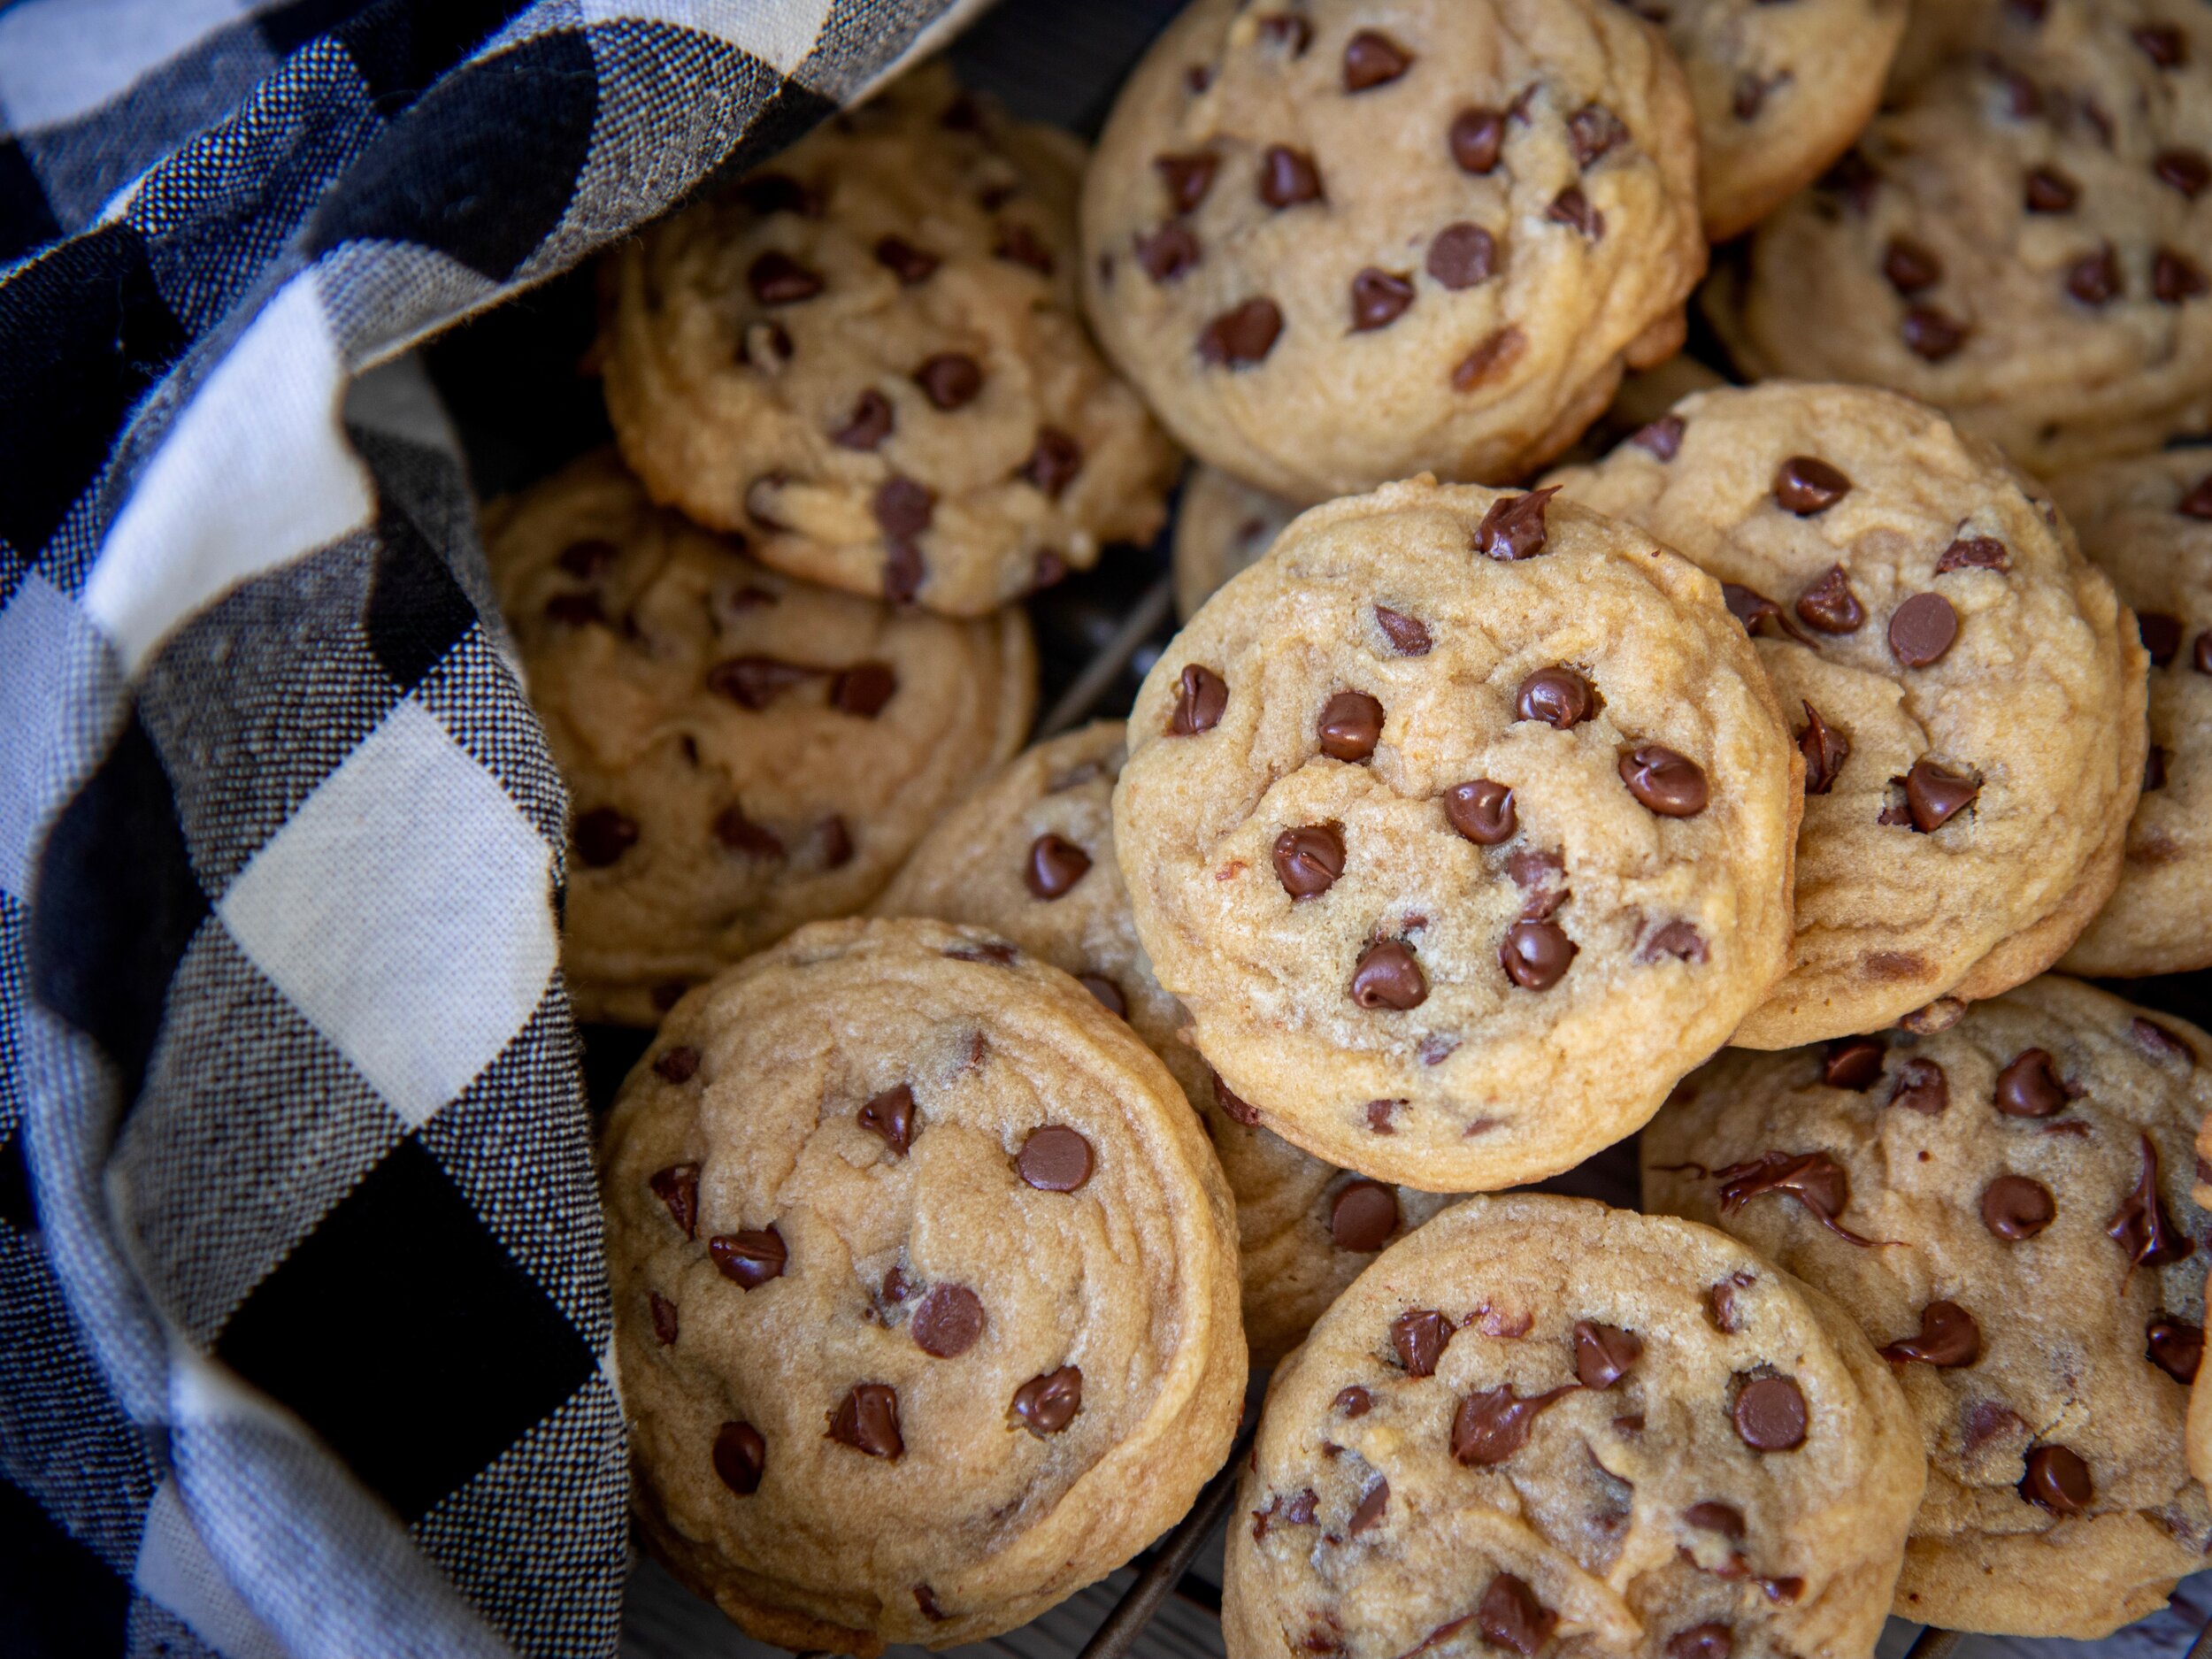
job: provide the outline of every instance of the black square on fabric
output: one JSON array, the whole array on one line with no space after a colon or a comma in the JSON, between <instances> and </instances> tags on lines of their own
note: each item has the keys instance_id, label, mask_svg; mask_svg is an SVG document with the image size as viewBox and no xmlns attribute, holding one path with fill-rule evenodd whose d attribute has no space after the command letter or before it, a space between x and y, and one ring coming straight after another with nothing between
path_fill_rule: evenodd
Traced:
<instances>
[{"instance_id":1,"label":"black square on fabric","mask_svg":"<svg viewBox=\"0 0 2212 1659\"><path fill-rule=\"evenodd\" d=\"M524 7L525 0L293 0L259 13L256 20L265 43L274 55L283 56L322 35L334 35L354 60L380 112L388 116L403 109L434 81Z\"/></svg>"},{"instance_id":2,"label":"black square on fabric","mask_svg":"<svg viewBox=\"0 0 2212 1659\"><path fill-rule=\"evenodd\" d=\"M475 610L435 549L409 518L387 507L380 516L378 529L380 545L364 621L371 649L397 687L411 690L477 621Z\"/></svg>"},{"instance_id":3,"label":"black square on fabric","mask_svg":"<svg viewBox=\"0 0 2212 1659\"><path fill-rule=\"evenodd\" d=\"M98 1659L124 1654L132 1594L131 1586L93 1551L61 1528L28 1493L0 1476L0 1653L11 1659Z\"/></svg>"},{"instance_id":4,"label":"black square on fabric","mask_svg":"<svg viewBox=\"0 0 2212 1659\"><path fill-rule=\"evenodd\" d=\"M715 168L713 177L718 180L739 179L802 138L838 110L836 103L787 77L780 89L760 109L733 148Z\"/></svg>"},{"instance_id":5,"label":"black square on fabric","mask_svg":"<svg viewBox=\"0 0 2212 1659\"><path fill-rule=\"evenodd\" d=\"M169 982L210 907L189 862L170 780L136 710L95 773L58 816L42 851L35 887L40 900L30 914L27 956L32 994L60 1017L95 1039L123 1071L123 1100L134 1099L161 1024Z\"/></svg>"},{"instance_id":6,"label":"black square on fabric","mask_svg":"<svg viewBox=\"0 0 2212 1659\"><path fill-rule=\"evenodd\" d=\"M18 258L58 236L61 228L50 206L42 185L18 142L12 138L0 138L0 261Z\"/></svg>"},{"instance_id":7,"label":"black square on fabric","mask_svg":"<svg viewBox=\"0 0 2212 1659\"><path fill-rule=\"evenodd\" d=\"M0 1222L26 1235L38 1231L23 1139L23 1125L19 1122L0 1130Z\"/></svg>"},{"instance_id":8,"label":"black square on fabric","mask_svg":"<svg viewBox=\"0 0 2212 1659\"><path fill-rule=\"evenodd\" d=\"M582 30L557 30L460 67L438 82L366 150L316 220L310 242L316 255L353 238L415 242L443 253L494 280L506 281L561 223L588 152L599 101L595 61Z\"/></svg>"},{"instance_id":9,"label":"black square on fabric","mask_svg":"<svg viewBox=\"0 0 2212 1659\"><path fill-rule=\"evenodd\" d=\"M411 1139L401 1141L246 1300L217 1340L216 1356L306 1420L353 1470L411 1524L570 1396L595 1363L583 1340L487 1228L431 1154Z\"/></svg>"}]
</instances>

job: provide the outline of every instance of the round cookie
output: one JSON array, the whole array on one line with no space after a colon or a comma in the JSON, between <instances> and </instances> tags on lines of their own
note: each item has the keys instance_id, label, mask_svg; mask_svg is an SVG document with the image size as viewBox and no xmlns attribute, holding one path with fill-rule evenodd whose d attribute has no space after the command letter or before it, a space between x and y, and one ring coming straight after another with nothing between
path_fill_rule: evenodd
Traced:
<instances>
[{"instance_id":1,"label":"round cookie","mask_svg":"<svg viewBox=\"0 0 2212 1659\"><path fill-rule=\"evenodd\" d=\"M1773 383L1694 396L1594 467L1554 476L1570 497L1639 525L1728 584L1809 762L1796 864L1795 966L1732 1041L1766 1049L1879 1028L1947 997L1960 1002L2008 989L2054 963L2113 890L2143 765L2143 662L2108 581L2083 560L2068 529L1988 446L1962 436L1932 409L1871 388Z\"/></svg>"},{"instance_id":2,"label":"round cookie","mask_svg":"<svg viewBox=\"0 0 2212 1659\"><path fill-rule=\"evenodd\" d=\"M1816 176L1848 148L1874 113L1909 17L1905 0L1798 0L1783 6L1768 0L1627 0L1631 9L1660 27L1684 65L1695 104L1703 226L1709 240L1721 242L1747 230Z\"/></svg>"},{"instance_id":3,"label":"round cookie","mask_svg":"<svg viewBox=\"0 0 2212 1659\"><path fill-rule=\"evenodd\" d=\"M1181 1038L1185 1012L1159 985L1138 942L1113 845L1110 803L1125 747L1121 722L1101 722L1035 746L973 791L926 835L874 908L880 914L927 916L986 927L1079 979L1168 1064L1213 1143L1235 1201L1243 1279L1243 1325L1256 1364L1271 1363L1295 1344L1323 1310L1388 1240L1424 1221L1448 1201L1436 1194L1368 1181L1310 1156L1252 1122L1252 1108L1225 1090L1203 1058Z\"/></svg>"},{"instance_id":4,"label":"round cookie","mask_svg":"<svg viewBox=\"0 0 2212 1659\"><path fill-rule=\"evenodd\" d=\"M1973 1007L1956 1025L1933 1037L1847 1038L1822 1048L1765 1055L1734 1049L1688 1079L1641 1138L1647 1206L1721 1226L1847 1307L1897 1369L1924 1434L1931 1476L1898 1585L1897 1614L1947 1629L2093 1639L2154 1610L2212 1544L2212 1508L2182 1464L2185 1414L2202 1344L2205 1215L2190 1197L2193 1139L2212 1101L2206 1034L2077 982L2052 976Z\"/></svg>"},{"instance_id":5,"label":"round cookie","mask_svg":"<svg viewBox=\"0 0 2212 1659\"><path fill-rule=\"evenodd\" d=\"M2050 488L2092 560L2111 578L2122 600L2135 609L2141 641L2150 656L2148 722L2151 750L2116 890L2061 964L2068 972L2101 976L2176 972L2212 966L2212 452L2182 450L2086 468L2053 479Z\"/></svg>"},{"instance_id":6,"label":"round cookie","mask_svg":"<svg viewBox=\"0 0 2212 1659\"><path fill-rule=\"evenodd\" d=\"M1760 227L1742 270L1711 288L1713 318L1747 374L1872 382L1924 397L2037 472L2154 448L2169 432L2212 423L2212 19L2195 0L2044 0L2040 4L1979 6L1940 39L1953 53L1908 87L1901 104L1876 117L1855 151L1816 189L1798 196Z\"/></svg>"},{"instance_id":7,"label":"round cookie","mask_svg":"<svg viewBox=\"0 0 2212 1659\"><path fill-rule=\"evenodd\" d=\"M653 495L711 527L747 533L764 564L835 587L960 616L979 615L1095 561L1104 542L1148 540L1160 525L1175 457L1133 391L1105 367L1077 312L1073 201L1083 158L1077 140L1054 130L1014 122L958 90L942 65L929 65L818 129L761 172L624 243L612 257L604 378L609 411L624 453Z\"/></svg>"},{"instance_id":8,"label":"round cookie","mask_svg":"<svg viewBox=\"0 0 2212 1659\"><path fill-rule=\"evenodd\" d=\"M1867 1655L1880 1631L1924 1472L1912 1419L1897 1386L1845 1312L1717 1231L1569 1198L1512 1195L1467 1200L1390 1249L1338 1301L1275 1378L1229 1536L1222 1618L1228 1659L1392 1659L1413 1654L1476 1659L1503 1651L1643 1659L1724 1659L1730 1655Z\"/></svg>"},{"instance_id":9,"label":"round cookie","mask_svg":"<svg viewBox=\"0 0 2212 1659\"><path fill-rule=\"evenodd\" d=\"M1241 1409L1247 1360L1237 1317L1235 1219L1217 1165L1160 1060L1072 979L985 933L923 920L815 924L687 996L618 1097L602 1151L610 1268L641 1531L653 1551L757 1640L873 1658L889 1640L949 1647L1017 1626L1120 1564L1180 1517L1225 1455Z\"/></svg>"},{"instance_id":10,"label":"round cookie","mask_svg":"<svg viewBox=\"0 0 2212 1659\"><path fill-rule=\"evenodd\" d=\"M1171 543L1177 615L1187 621L1225 581L1263 555L1299 508L1279 496L1246 484L1220 469L1201 462L1193 467L1181 493Z\"/></svg>"},{"instance_id":11,"label":"round cookie","mask_svg":"<svg viewBox=\"0 0 2212 1659\"><path fill-rule=\"evenodd\" d=\"M1203 606L1140 687L1114 808L1115 841L1140 936L1162 984L1191 1014L1196 1047L1271 1130L1330 1162L1428 1190L1486 1190L1555 1174L1637 1128L1678 1077L1723 1042L1787 964L1791 849L1802 801L1801 764L1755 655L1711 580L1635 529L1564 503L1419 479L1310 510Z\"/></svg>"},{"instance_id":12,"label":"round cookie","mask_svg":"<svg viewBox=\"0 0 2212 1659\"><path fill-rule=\"evenodd\" d=\"M1202 458L1290 499L1310 502L1430 469L1447 477L1507 480L1558 453L1602 410L1623 371L1663 359L1682 340L1681 302L1705 266L1696 204L1694 122L1686 81L1657 35L1609 0L1317 0L1290 9L1196 0L1163 34L1120 92L1086 179L1082 204L1085 297L1102 344L1178 437Z\"/></svg>"},{"instance_id":13,"label":"round cookie","mask_svg":"<svg viewBox=\"0 0 2212 1659\"><path fill-rule=\"evenodd\" d=\"M564 932L564 969L580 1018L649 1025L684 988L809 920L858 910L885 883L926 827L977 775L1018 748L1034 705L1036 667L1027 625L1018 608L966 623L897 610L767 572L727 541L653 505L611 452L601 452L485 511L483 532L503 609L521 648L531 695L573 803Z\"/></svg>"}]
</instances>

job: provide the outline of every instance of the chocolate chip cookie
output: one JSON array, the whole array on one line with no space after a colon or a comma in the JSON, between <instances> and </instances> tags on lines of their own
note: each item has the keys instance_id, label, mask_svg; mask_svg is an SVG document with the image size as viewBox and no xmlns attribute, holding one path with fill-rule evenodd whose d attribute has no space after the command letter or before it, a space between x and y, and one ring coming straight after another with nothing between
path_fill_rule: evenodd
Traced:
<instances>
[{"instance_id":1,"label":"chocolate chip cookie","mask_svg":"<svg viewBox=\"0 0 2212 1659\"><path fill-rule=\"evenodd\" d=\"M1161 523L1174 456L1134 394L1101 361L1077 314L1073 200L1083 155L1070 135L1010 120L931 65L815 132L761 172L625 243L612 258L604 372L609 411L625 454L654 495L713 528L746 533L764 564L839 588L960 616L978 615L1094 562L1106 541L1148 539Z\"/></svg>"},{"instance_id":2,"label":"chocolate chip cookie","mask_svg":"<svg viewBox=\"0 0 2212 1659\"><path fill-rule=\"evenodd\" d=\"M1172 565L1177 614L1186 621L1231 576L1260 557L1298 508L1280 496L1244 483L1217 467L1200 462L1185 481L1179 505L1172 544Z\"/></svg>"},{"instance_id":3,"label":"chocolate chip cookie","mask_svg":"<svg viewBox=\"0 0 2212 1659\"><path fill-rule=\"evenodd\" d=\"M1035 663L1027 626L1018 608L964 623L895 609L772 572L744 555L742 541L714 535L653 504L611 452L602 452L486 511L483 530L503 608L521 647L532 699L572 800L564 944L564 970L581 1018L649 1025L686 987L809 920L856 911L882 887L926 828L980 772L1018 748L1034 705Z\"/></svg>"},{"instance_id":4,"label":"chocolate chip cookie","mask_svg":"<svg viewBox=\"0 0 2212 1659\"><path fill-rule=\"evenodd\" d=\"M1110 800L1124 759L1124 726L1104 721L1033 747L969 795L926 837L875 906L879 914L926 916L986 927L1075 976L1162 1057L1184 1090L1220 1159L1236 1204L1243 1278L1243 1325L1256 1364L1278 1360L1386 1243L1432 1215L1448 1199L1356 1177L1302 1152L1256 1123L1254 1108L1230 1092L1181 1034L1187 1016L1159 984L1138 941L1113 842Z\"/></svg>"},{"instance_id":5,"label":"chocolate chip cookie","mask_svg":"<svg viewBox=\"0 0 2212 1659\"><path fill-rule=\"evenodd\" d=\"M1848 148L1877 109L1891 60L1908 22L1906 0L1810 0L1779 6L1770 0L1624 0L1632 11L1661 27L1683 64L1696 106L1703 224L1709 241L1723 242L1747 229L1816 177Z\"/></svg>"},{"instance_id":6,"label":"chocolate chip cookie","mask_svg":"<svg viewBox=\"0 0 2212 1659\"><path fill-rule=\"evenodd\" d=\"M1911 1417L1897 1385L1843 1310L1711 1228L1560 1197L1510 1195L1466 1201L1393 1248L1337 1302L1275 1379L1229 1537L1222 1619L1229 1659L1492 1655L1500 1651L1701 1659L1767 1654L1868 1655L1880 1630L1924 1471Z\"/></svg>"},{"instance_id":7,"label":"chocolate chip cookie","mask_svg":"<svg viewBox=\"0 0 2212 1659\"><path fill-rule=\"evenodd\" d=\"M618 1340L642 1534L656 1554L758 1640L872 1658L888 1640L950 1647L1015 1627L1121 1563L1179 1517L1225 1455L1241 1408L1247 1359L1238 1321L1235 1221L1217 1162L1160 1060L1073 979L990 933L920 920L817 923L686 997L623 1088L607 1127L602 1169Z\"/></svg>"},{"instance_id":8,"label":"chocolate chip cookie","mask_svg":"<svg viewBox=\"0 0 2212 1659\"><path fill-rule=\"evenodd\" d=\"M1987 445L1964 437L1926 405L1873 388L1774 382L1694 396L1617 449L1601 466L1554 475L1569 497L1634 522L1718 578L1773 680L1808 764L1796 864L1795 966L1732 1041L1764 1049L1878 1028L1947 998L1959 1002L2004 990L2053 964L2112 892L2142 772L2143 662L2108 580L2084 561L2062 521Z\"/></svg>"},{"instance_id":9,"label":"chocolate chip cookie","mask_svg":"<svg viewBox=\"0 0 2212 1659\"><path fill-rule=\"evenodd\" d=\"M1712 580L1638 530L1539 493L1440 486L1425 477L1308 511L1177 635L1140 688L1114 809L1116 846L1141 938L1161 983L1191 1014L1196 1047L1266 1126L1329 1162L1428 1190L1486 1190L1555 1173L1632 1131L1761 999L1787 962L1791 849L1803 799L1801 759L1757 658Z\"/></svg>"},{"instance_id":10,"label":"chocolate chip cookie","mask_svg":"<svg viewBox=\"0 0 2212 1659\"><path fill-rule=\"evenodd\" d=\"M2134 608L2139 638L2149 657L2149 748L2140 796L2129 828L2118 887L2062 961L2067 971L2093 975L2165 973L2212 966L2212 452L2197 449L2101 465L2057 476L2050 486L2091 559L2111 578L2123 601Z\"/></svg>"},{"instance_id":11,"label":"chocolate chip cookie","mask_svg":"<svg viewBox=\"0 0 2212 1659\"><path fill-rule=\"evenodd\" d=\"M1609 0L1402 0L1384 15L1347 0L1277 7L1197 0L1162 35L1120 92L1084 187L1085 297L1102 343L1179 439L1202 457L1276 494L1307 503L1430 469L1448 477L1504 481L1556 454L1602 409L1623 370L1664 358L1682 340L1681 302L1705 264L1697 216L1694 121L1686 81L1657 35Z\"/></svg>"},{"instance_id":12,"label":"chocolate chip cookie","mask_svg":"<svg viewBox=\"0 0 2212 1659\"><path fill-rule=\"evenodd\" d=\"M1711 289L1714 319L1747 373L1878 382L1928 399L2036 472L2154 448L2169 431L2201 429L2212 420L2212 20L2193 0L2035 0L2034 4L1974 6L1934 38L1933 62L1816 189L1793 199L1758 230L1743 269Z\"/></svg>"},{"instance_id":13,"label":"chocolate chip cookie","mask_svg":"<svg viewBox=\"0 0 2212 1659\"><path fill-rule=\"evenodd\" d=\"M1931 1475L1897 1591L1899 1615L1955 1630L2096 1638L2161 1606L2178 1578L2200 1567L2212 1534L2212 1509L2183 1465L2184 1419L2202 1343L2205 1214L2190 1194L2193 1137L2212 1103L2212 1040L2194 1028L2064 978L2046 977L1970 1010L1956 1025L1935 1036L1855 1037L1784 1054L1732 1051L1688 1079L1641 1138L1647 1206L1721 1226L1842 1303L1895 1367L1924 1432Z\"/></svg>"}]
</instances>

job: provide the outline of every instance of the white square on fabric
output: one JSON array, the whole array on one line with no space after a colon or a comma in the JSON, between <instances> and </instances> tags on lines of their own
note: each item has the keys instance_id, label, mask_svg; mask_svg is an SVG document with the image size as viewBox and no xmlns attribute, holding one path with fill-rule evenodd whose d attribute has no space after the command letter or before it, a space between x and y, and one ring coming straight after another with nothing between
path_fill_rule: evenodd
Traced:
<instances>
[{"instance_id":1,"label":"white square on fabric","mask_svg":"<svg viewBox=\"0 0 2212 1659\"><path fill-rule=\"evenodd\" d=\"M789 74L815 48L824 24L832 12L833 0L778 0L773 4L759 4L759 0L581 0L581 11L587 24L628 19L664 23L698 31L751 52L779 71Z\"/></svg>"},{"instance_id":2,"label":"white square on fabric","mask_svg":"<svg viewBox=\"0 0 2212 1659\"><path fill-rule=\"evenodd\" d=\"M540 1003L558 952L550 904L551 850L495 780L421 706L404 697L249 863L216 906L224 922L253 964L336 1046L412 1129L426 1121L503 1049Z\"/></svg>"},{"instance_id":3,"label":"white square on fabric","mask_svg":"<svg viewBox=\"0 0 2212 1659\"><path fill-rule=\"evenodd\" d=\"M173 1615L224 1659L286 1659L285 1650L234 1591L205 1546L171 1480L164 1480L149 1506L131 1581L137 1591Z\"/></svg>"},{"instance_id":4,"label":"white square on fabric","mask_svg":"<svg viewBox=\"0 0 2212 1659\"><path fill-rule=\"evenodd\" d=\"M249 13L247 0L22 0L0 12L0 111L10 131L19 134L56 126L97 109L205 36Z\"/></svg>"}]
</instances>

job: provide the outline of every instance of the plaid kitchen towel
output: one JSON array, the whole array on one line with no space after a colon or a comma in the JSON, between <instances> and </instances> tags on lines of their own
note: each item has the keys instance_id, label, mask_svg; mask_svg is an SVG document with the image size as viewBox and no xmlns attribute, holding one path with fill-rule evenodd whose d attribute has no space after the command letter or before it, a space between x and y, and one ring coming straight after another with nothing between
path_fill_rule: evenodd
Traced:
<instances>
[{"instance_id":1,"label":"plaid kitchen towel","mask_svg":"<svg viewBox=\"0 0 2212 1659\"><path fill-rule=\"evenodd\" d=\"M972 0L0 0L0 1652L81 1655L607 1655L614 1649L625 1559L625 1458L575 1033L556 958L566 805L492 608L463 475L424 383L383 364L425 334L563 268L664 209L710 173L753 163L949 33Z\"/></svg>"}]
</instances>

